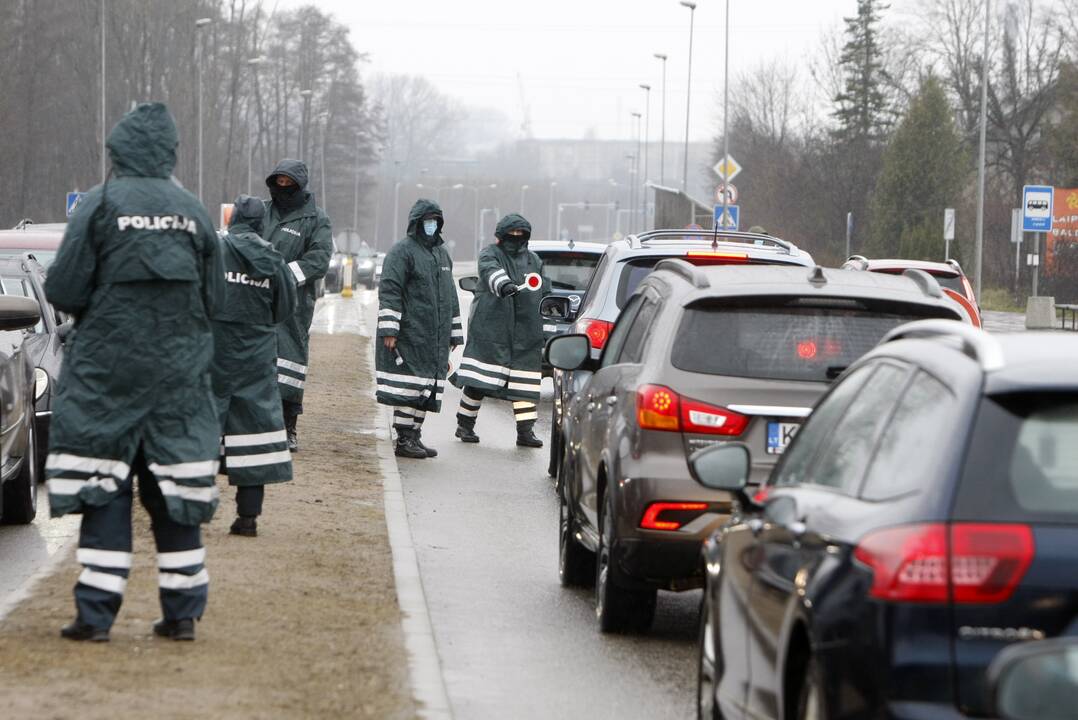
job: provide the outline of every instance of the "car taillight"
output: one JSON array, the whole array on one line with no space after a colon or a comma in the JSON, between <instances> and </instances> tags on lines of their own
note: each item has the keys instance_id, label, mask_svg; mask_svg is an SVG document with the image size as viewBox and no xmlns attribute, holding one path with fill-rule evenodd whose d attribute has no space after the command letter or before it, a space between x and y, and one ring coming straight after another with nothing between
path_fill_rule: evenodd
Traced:
<instances>
[{"instance_id":1,"label":"car taillight","mask_svg":"<svg viewBox=\"0 0 1078 720\"><path fill-rule=\"evenodd\" d=\"M698 266L709 265L734 264L741 264L748 263L750 257L746 253L711 251L688 251L685 258L691 263Z\"/></svg>"},{"instance_id":2,"label":"car taillight","mask_svg":"<svg viewBox=\"0 0 1078 720\"><path fill-rule=\"evenodd\" d=\"M671 531L676 530L697 517L708 508L707 503L697 502L654 502L649 505L645 511L640 523L642 529ZM666 519L660 519L661 515Z\"/></svg>"},{"instance_id":3,"label":"car taillight","mask_svg":"<svg viewBox=\"0 0 1078 720\"><path fill-rule=\"evenodd\" d=\"M667 387L656 385L644 385L637 390L637 419L639 427L643 429L733 436L740 435L748 425L748 417L721 407L684 397Z\"/></svg>"},{"instance_id":4,"label":"car taillight","mask_svg":"<svg viewBox=\"0 0 1078 720\"><path fill-rule=\"evenodd\" d=\"M859 543L854 556L873 570L873 582L869 595L880 599L909 602L946 602L952 594L956 603L997 603L1008 599L1021 580L1033 559L1034 545L1031 529L1026 525L957 523L950 526L934 523L889 528L868 534Z\"/></svg>"},{"instance_id":5,"label":"car taillight","mask_svg":"<svg viewBox=\"0 0 1078 720\"><path fill-rule=\"evenodd\" d=\"M614 326L614 323L595 319L584 318L578 321L578 327L583 334L587 335L591 343L592 348L600 350L603 349Z\"/></svg>"},{"instance_id":6,"label":"car taillight","mask_svg":"<svg viewBox=\"0 0 1078 720\"><path fill-rule=\"evenodd\" d=\"M644 385L637 390L637 420L640 428L652 430L675 431L680 431L680 398L675 392L666 387L655 385Z\"/></svg>"}]
</instances>

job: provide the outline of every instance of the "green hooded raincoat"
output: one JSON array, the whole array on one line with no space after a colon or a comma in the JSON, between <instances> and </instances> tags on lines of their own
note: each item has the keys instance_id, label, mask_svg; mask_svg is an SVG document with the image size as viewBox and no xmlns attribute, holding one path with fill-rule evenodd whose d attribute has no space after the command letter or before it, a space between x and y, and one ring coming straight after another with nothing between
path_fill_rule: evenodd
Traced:
<instances>
[{"instance_id":1,"label":"green hooded raincoat","mask_svg":"<svg viewBox=\"0 0 1078 720\"><path fill-rule=\"evenodd\" d=\"M295 209L282 213L275 203L267 202L262 235L284 259L293 275L298 289L297 307L293 317L278 325L278 380L281 399L302 404L304 387L308 370L309 346L309 334L317 298L316 281L326 274L333 251L332 231L329 219L325 212L316 206L314 197L305 190L308 182L308 172L305 164L298 160L285 159L281 161L267 179L267 185L279 174L295 180L306 200Z\"/></svg>"},{"instance_id":2,"label":"green hooded raincoat","mask_svg":"<svg viewBox=\"0 0 1078 720\"><path fill-rule=\"evenodd\" d=\"M469 336L460 367L450 380L457 388L472 387L483 391L485 396L504 399L539 402L541 382L541 356L545 341L542 318L539 312L541 300L550 293L550 283L543 273L542 260L525 246L514 248L504 239L512 229L532 230L528 221L518 214L509 214L501 220L495 231L501 243L489 245L480 253L478 265L479 279L469 323ZM523 288L516 294L505 299L497 292L509 281ZM529 275L536 276L531 283L527 283Z\"/></svg>"},{"instance_id":3,"label":"green hooded raincoat","mask_svg":"<svg viewBox=\"0 0 1078 720\"><path fill-rule=\"evenodd\" d=\"M386 405L411 407L419 410L435 412L439 410L448 367L450 347L463 344L463 333L450 256L443 246L441 231L443 221L440 207L432 201L419 199L410 211L406 237L395 243L385 257L379 289L379 308L376 351L376 385L378 402ZM438 229L432 239L424 236L421 220L425 215L438 216ZM396 351L386 348L381 339L388 336L397 337Z\"/></svg>"},{"instance_id":4,"label":"green hooded raincoat","mask_svg":"<svg viewBox=\"0 0 1078 720\"><path fill-rule=\"evenodd\" d=\"M292 479L291 455L287 447L281 403L277 387L277 325L293 316L296 303L295 278L279 254L257 234L263 219L263 204L258 198L242 197L235 204L229 232L222 240L226 285L224 308L215 315L213 325L215 352L212 369L213 385L223 432L224 468L232 485L263 485Z\"/></svg>"},{"instance_id":5,"label":"green hooded raincoat","mask_svg":"<svg viewBox=\"0 0 1078 720\"><path fill-rule=\"evenodd\" d=\"M89 191L70 220L58 255L47 276L46 293L53 306L76 317L76 328L66 341L64 365L57 385L46 469L53 517L108 503L117 493L140 447L165 499L170 518L181 524L193 525L210 520L219 500L214 482L218 467L220 432L209 371L214 349L209 319L221 304L224 274L218 240L208 215L196 198L171 179L178 137L172 118L163 104L151 103L137 106L114 127L107 140L115 177Z\"/></svg>"}]
</instances>

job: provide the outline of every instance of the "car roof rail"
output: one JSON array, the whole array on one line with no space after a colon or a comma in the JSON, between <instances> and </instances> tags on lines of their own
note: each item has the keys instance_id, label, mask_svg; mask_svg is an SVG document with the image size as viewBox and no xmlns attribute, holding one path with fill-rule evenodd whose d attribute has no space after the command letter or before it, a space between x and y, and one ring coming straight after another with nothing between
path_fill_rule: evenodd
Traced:
<instances>
[{"instance_id":1,"label":"car roof rail","mask_svg":"<svg viewBox=\"0 0 1078 720\"><path fill-rule=\"evenodd\" d=\"M965 274L959 262L952 258L946 259L946 264L950 266L960 273Z\"/></svg>"},{"instance_id":2,"label":"car roof rail","mask_svg":"<svg viewBox=\"0 0 1078 720\"><path fill-rule=\"evenodd\" d=\"M699 229L672 229L656 230L630 235L629 240L630 247L638 249L657 241L673 241L689 239L709 240L713 242L724 242L755 245L753 246L765 245L782 250L791 255L797 251L797 247L792 243L766 234L724 230L719 231Z\"/></svg>"},{"instance_id":3,"label":"car roof rail","mask_svg":"<svg viewBox=\"0 0 1078 720\"><path fill-rule=\"evenodd\" d=\"M935 319L927 319L904 324L888 332L880 342L880 345L900 339L950 339L958 342L962 352L975 361L987 372L1001 369L1006 365L1002 349L998 341L987 332L957 320Z\"/></svg>"},{"instance_id":4,"label":"car roof rail","mask_svg":"<svg viewBox=\"0 0 1078 720\"><path fill-rule=\"evenodd\" d=\"M35 224L32 218L24 218L17 222L13 229L18 230L24 230L27 226Z\"/></svg>"},{"instance_id":5,"label":"car roof rail","mask_svg":"<svg viewBox=\"0 0 1078 720\"><path fill-rule=\"evenodd\" d=\"M664 270L668 270L680 276L689 282L697 289L706 289L710 287L710 282L704 272L698 267L684 260L676 258L667 258L659 261L653 268L654 271Z\"/></svg>"},{"instance_id":6,"label":"car roof rail","mask_svg":"<svg viewBox=\"0 0 1078 720\"><path fill-rule=\"evenodd\" d=\"M924 295L935 298L943 298L943 293L938 281L929 273L923 270L910 268L903 271L902 276L907 277L914 281L921 290Z\"/></svg>"},{"instance_id":7,"label":"car roof rail","mask_svg":"<svg viewBox=\"0 0 1078 720\"><path fill-rule=\"evenodd\" d=\"M867 269L869 262L867 258L862 255L856 254L848 257L845 263L859 263L863 265L863 269Z\"/></svg>"}]
</instances>

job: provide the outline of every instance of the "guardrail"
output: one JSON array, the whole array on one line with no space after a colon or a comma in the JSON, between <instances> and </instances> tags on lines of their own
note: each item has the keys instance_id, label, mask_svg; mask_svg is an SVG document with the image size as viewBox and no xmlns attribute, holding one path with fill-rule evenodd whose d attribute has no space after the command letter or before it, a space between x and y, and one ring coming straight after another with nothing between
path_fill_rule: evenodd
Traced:
<instances>
[{"instance_id":1,"label":"guardrail","mask_svg":"<svg viewBox=\"0 0 1078 720\"><path fill-rule=\"evenodd\" d=\"M1074 331L1078 331L1078 305L1074 304L1057 304L1055 307L1057 311L1061 311L1060 314L1061 329L1067 329L1066 322L1069 314L1071 322L1070 330Z\"/></svg>"}]
</instances>

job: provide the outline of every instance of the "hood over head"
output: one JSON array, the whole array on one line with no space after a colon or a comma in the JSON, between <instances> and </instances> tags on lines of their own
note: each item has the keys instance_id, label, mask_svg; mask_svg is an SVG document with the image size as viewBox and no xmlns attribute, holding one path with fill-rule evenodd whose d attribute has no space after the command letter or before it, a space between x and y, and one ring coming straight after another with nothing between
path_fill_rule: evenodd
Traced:
<instances>
[{"instance_id":1,"label":"hood over head","mask_svg":"<svg viewBox=\"0 0 1078 720\"><path fill-rule=\"evenodd\" d=\"M279 161L274 169L267 177L265 181L267 187L272 188L276 186L274 178L278 175L283 175L290 178L298 185L300 190L305 190L309 181L309 173L306 164L299 160L286 158Z\"/></svg>"},{"instance_id":2,"label":"hood over head","mask_svg":"<svg viewBox=\"0 0 1078 720\"><path fill-rule=\"evenodd\" d=\"M306 205L310 197L310 193L305 189L308 183L309 176L307 167L302 161L291 159L284 159L279 162L274 170L266 179L266 184L268 188L273 202L278 208L279 212L288 213L298 209ZM281 187L276 184L276 176L284 176L293 180L297 184L287 187Z\"/></svg>"},{"instance_id":3,"label":"hood over head","mask_svg":"<svg viewBox=\"0 0 1078 720\"><path fill-rule=\"evenodd\" d=\"M235 200L229 226L230 229L241 226L261 235L263 224L263 219L265 215L265 202L260 198L242 194Z\"/></svg>"},{"instance_id":4,"label":"hood over head","mask_svg":"<svg viewBox=\"0 0 1078 720\"><path fill-rule=\"evenodd\" d=\"M429 245L437 245L442 243L441 231L444 224L444 220L442 210L437 202L422 198L417 200L409 212L407 234L414 239ZM438 228L435 234L434 241L426 237L422 231L421 224L422 219L432 215L436 217L438 224Z\"/></svg>"},{"instance_id":5,"label":"hood over head","mask_svg":"<svg viewBox=\"0 0 1078 720\"><path fill-rule=\"evenodd\" d=\"M175 123L164 103L154 102L140 104L124 115L112 129L107 139L107 144L113 166L118 176L169 178L176 164L176 149L178 145L178 135Z\"/></svg>"},{"instance_id":6,"label":"hood over head","mask_svg":"<svg viewBox=\"0 0 1078 720\"><path fill-rule=\"evenodd\" d=\"M510 213L502 218L498 223L495 230L495 235L498 239L501 246L508 252L514 254L519 253L522 248L526 247L531 234L532 228L529 222L522 215L515 213ZM513 230L522 230L526 234L522 237L514 237L507 234Z\"/></svg>"}]
</instances>

